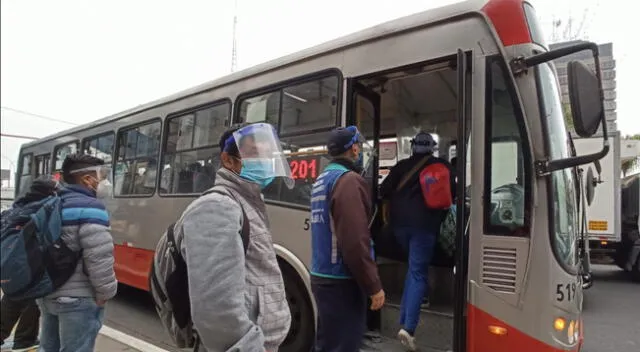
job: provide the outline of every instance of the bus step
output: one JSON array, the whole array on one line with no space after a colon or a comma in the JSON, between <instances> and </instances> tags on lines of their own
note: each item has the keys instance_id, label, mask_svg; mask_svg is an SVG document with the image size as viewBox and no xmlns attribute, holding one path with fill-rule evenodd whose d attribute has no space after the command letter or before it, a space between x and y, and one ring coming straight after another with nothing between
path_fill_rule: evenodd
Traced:
<instances>
[{"instance_id":1,"label":"bus step","mask_svg":"<svg viewBox=\"0 0 640 352\"><path fill-rule=\"evenodd\" d=\"M453 314L452 307L448 305L432 305L427 309L421 309L420 320L415 336L417 344L422 351L448 351L452 349L453 321ZM398 303L388 302L383 308L381 320L381 326L382 334L389 338L395 338L400 328L399 322L400 312L400 306Z\"/></svg>"}]
</instances>

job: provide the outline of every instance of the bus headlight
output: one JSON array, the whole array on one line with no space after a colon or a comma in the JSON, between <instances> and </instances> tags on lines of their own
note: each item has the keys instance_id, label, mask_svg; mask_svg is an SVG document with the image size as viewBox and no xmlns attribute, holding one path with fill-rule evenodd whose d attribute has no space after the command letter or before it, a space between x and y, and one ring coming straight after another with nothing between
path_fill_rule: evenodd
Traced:
<instances>
[{"instance_id":1,"label":"bus headlight","mask_svg":"<svg viewBox=\"0 0 640 352\"><path fill-rule=\"evenodd\" d=\"M559 332L565 331L564 330L566 326L566 320L563 318L559 317L555 319L554 324L554 329Z\"/></svg>"}]
</instances>

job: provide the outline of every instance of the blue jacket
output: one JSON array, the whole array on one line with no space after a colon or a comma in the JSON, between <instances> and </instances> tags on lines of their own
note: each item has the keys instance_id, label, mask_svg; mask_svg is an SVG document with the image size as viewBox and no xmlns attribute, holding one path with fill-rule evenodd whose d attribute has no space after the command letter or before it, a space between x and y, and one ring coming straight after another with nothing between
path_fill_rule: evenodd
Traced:
<instances>
[{"instance_id":1,"label":"blue jacket","mask_svg":"<svg viewBox=\"0 0 640 352\"><path fill-rule=\"evenodd\" d=\"M62 239L69 248L75 251L82 251L82 257L74 274L66 283L48 297L52 298L61 297L93 297L100 300L107 300L115 296L117 289L117 283L114 271L114 246L110 231L109 215L101 201L97 199L93 191L78 185L66 185L59 193L62 200Z\"/></svg>"}]
</instances>

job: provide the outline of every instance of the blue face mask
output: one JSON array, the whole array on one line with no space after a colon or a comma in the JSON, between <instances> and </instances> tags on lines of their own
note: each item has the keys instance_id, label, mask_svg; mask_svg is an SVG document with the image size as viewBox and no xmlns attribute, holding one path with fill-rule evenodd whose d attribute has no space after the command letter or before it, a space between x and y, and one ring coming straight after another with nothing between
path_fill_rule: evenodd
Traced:
<instances>
[{"instance_id":1,"label":"blue face mask","mask_svg":"<svg viewBox=\"0 0 640 352\"><path fill-rule=\"evenodd\" d=\"M363 152L361 148L358 155L358 158L355 163L357 166L362 167L363 165Z\"/></svg>"},{"instance_id":2,"label":"blue face mask","mask_svg":"<svg viewBox=\"0 0 640 352\"><path fill-rule=\"evenodd\" d=\"M240 173L240 177L252 182L257 183L263 189L273 182L274 178L272 168L272 163L268 160L261 160L242 160L242 167Z\"/></svg>"}]
</instances>

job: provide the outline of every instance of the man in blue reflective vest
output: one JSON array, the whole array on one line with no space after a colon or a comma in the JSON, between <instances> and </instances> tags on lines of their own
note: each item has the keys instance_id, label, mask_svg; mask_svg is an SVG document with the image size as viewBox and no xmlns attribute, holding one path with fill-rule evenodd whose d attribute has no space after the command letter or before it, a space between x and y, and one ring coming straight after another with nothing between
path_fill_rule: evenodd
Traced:
<instances>
[{"instance_id":1,"label":"man in blue reflective vest","mask_svg":"<svg viewBox=\"0 0 640 352\"><path fill-rule=\"evenodd\" d=\"M327 147L332 162L326 167L313 186L311 204L312 259L311 268L311 283L318 310L318 329L316 345L316 352L350 352L359 351L365 329L367 309L367 295L372 299L371 310L378 310L383 306L385 297L374 259L369 227L372 205L369 186L362 176L362 144L364 140L355 126L344 128L337 128L331 132Z\"/></svg>"}]
</instances>

